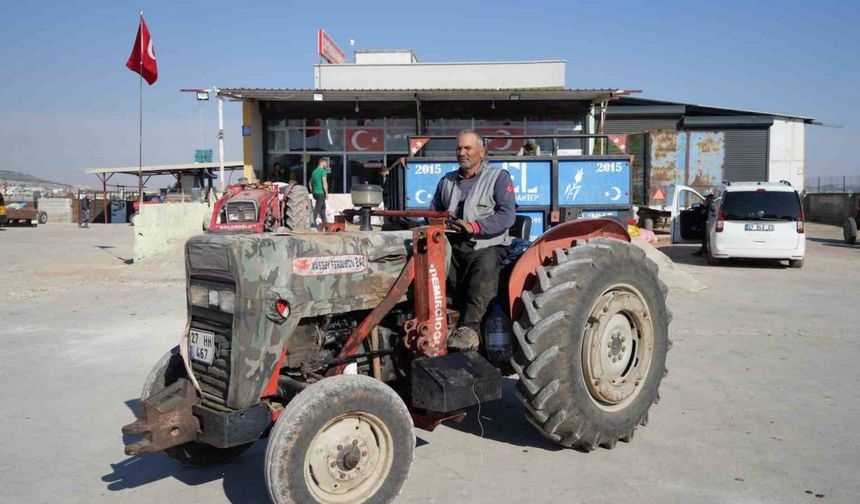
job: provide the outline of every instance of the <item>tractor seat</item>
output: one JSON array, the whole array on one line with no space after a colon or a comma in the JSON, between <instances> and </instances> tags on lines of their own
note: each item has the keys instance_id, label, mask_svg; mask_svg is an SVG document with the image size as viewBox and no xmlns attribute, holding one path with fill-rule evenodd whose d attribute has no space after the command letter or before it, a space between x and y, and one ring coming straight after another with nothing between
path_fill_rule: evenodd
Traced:
<instances>
[{"instance_id":1,"label":"tractor seat","mask_svg":"<svg viewBox=\"0 0 860 504\"><path fill-rule=\"evenodd\" d=\"M509 229L510 236L515 239L528 240L530 235L531 225L532 221L531 217L520 215L516 215L514 224Z\"/></svg>"}]
</instances>

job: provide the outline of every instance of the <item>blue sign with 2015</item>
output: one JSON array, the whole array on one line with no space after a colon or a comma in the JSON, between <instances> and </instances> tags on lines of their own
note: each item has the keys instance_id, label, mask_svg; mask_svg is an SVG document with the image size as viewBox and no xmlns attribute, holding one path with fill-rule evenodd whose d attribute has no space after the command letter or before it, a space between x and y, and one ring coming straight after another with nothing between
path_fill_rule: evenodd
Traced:
<instances>
[{"instance_id":1,"label":"blue sign with 2015","mask_svg":"<svg viewBox=\"0 0 860 504\"><path fill-rule=\"evenodd\" d=\"M630 205L630 167L628 160L567 160L559 161L558 176L558 201L560 206L601 205Z\"/></svg>"},{"instance_id":2,"label":"blue sign with 2015","mask_svg":"<svg viewBox=\"0 0 860 504\"><path fill-rule=\"evenodd\" d=\"M522 161L506 162L496 161L489 164L493 167L507 170L511 177L517 204L521 206L549 206L551 202L551 165L550 161ZM405 178L406 194L406 208L412 209L429 207L437 185L439 181L446 173L458 169L458 162L414 162L410 161L407 165Z\"/></svg>"}]
</instances>

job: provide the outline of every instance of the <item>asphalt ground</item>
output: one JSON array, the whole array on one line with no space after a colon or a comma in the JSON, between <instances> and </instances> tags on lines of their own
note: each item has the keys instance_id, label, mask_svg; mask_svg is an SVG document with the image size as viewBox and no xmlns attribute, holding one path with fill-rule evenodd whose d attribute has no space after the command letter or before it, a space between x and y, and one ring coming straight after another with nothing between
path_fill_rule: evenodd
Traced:
<instances>
[{"instance_id":1,"label":"asphalt ground","mask_svg":"<svg viewBox=\"0 0 860 504\"><path fill-rule=\"evenodd\" d=\"M856 502L860 493L860 392L857 302L860 298L860 246L843 246L839 228L809 224L806 266L799 270L764 262L734 262L714 268L692 254L696 246L663 247L677 268L706 288L698 290L671 288L669 302L675 316L670 331L674 346L668 357L669 375L663 380L660 403L652 408L649 426L638 429L632 443L586 453L559 448L541 437L524 419L513 389L514 379L505 379L503 399L471 410L462 425L445 425L432 432L416 431L417 446L411 474L398 503L599 503L635 499L637 503L706 502ZM125 457L120 427L131 421L142 383L153 363L178 340L185 323L183 262L177 253L131 265L133 227L97 225L81 230L74 225L51 224L35 228L0 228L0 462L0 502L256 503L268 501L263 474L264 440L233 462L216 468L186 469L159 454Z\"/></svg>"}]
</instances>

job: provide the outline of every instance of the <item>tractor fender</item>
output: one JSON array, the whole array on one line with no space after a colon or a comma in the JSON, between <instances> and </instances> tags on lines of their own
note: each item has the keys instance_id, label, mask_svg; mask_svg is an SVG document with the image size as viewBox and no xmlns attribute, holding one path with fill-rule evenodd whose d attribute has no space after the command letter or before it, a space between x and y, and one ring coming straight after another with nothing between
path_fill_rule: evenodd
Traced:
<instances>
[{"instance_id":1,"label":"tractor fender","mask_svg":"<svg viewBox=\"0 0 860 504\"><path fill-rule=\"evenodd\" d=\"M576 245L577 240L584 240L597 237L607 237L629 242L631 238L626 229L615 220L603 218L568 221L557 225L548 230L535 240L517 261L511 273L508 285L509 305L512 320L516 320L522 307L521 298L522 292L533 284L536 278L537 267L546 264L552 257L555 249L568 249Z\"/></svg>"}]
</instances>

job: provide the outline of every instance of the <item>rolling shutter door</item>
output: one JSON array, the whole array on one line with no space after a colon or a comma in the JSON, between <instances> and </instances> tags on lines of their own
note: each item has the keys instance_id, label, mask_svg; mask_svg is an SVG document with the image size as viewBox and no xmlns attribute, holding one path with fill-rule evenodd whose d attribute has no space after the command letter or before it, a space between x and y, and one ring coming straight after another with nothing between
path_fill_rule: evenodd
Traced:
<instances>
[{"instance_id":1,"label":"rolling shutter door","mask_svg":"<svg viewBox=\"0 0 860 504\"><path fill-rule=\"evenodd\" d=\"M731 130L725 130L725 177L727 181L765 181L768 177L768 129L753 129Z\"/></svg>"}]
</instances>

